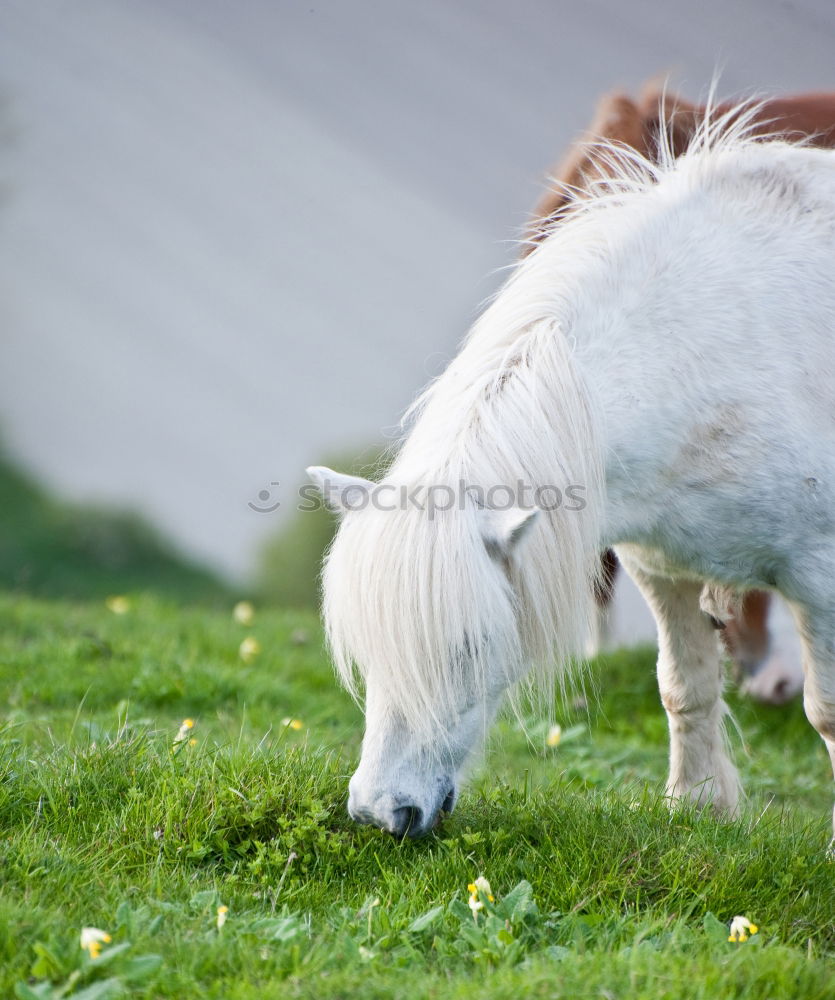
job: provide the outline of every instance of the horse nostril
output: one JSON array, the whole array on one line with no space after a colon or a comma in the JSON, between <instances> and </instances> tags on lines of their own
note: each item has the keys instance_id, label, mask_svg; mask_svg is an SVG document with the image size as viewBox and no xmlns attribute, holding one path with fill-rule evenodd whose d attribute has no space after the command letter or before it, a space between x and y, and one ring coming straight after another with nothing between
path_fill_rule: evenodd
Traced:
<instances>
[{"instance_id":1,"label":"horse nostril","mask_svg":"<svg viewBox=\"0 0 835 1000\"><path fill-rule=\"evenodd\" d=\"M394 810L391 823L388 829L394 836L402 838L407 835L416 836L423 832L421 828L422 810L415 806L404 806Z\"/></svg>"}]
</instances>

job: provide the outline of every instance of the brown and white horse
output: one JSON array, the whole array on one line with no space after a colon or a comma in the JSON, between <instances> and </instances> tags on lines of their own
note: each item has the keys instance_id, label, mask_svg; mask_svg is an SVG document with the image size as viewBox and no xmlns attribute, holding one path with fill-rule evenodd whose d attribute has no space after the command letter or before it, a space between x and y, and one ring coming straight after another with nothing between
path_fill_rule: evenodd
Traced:
<instances>
[{"instance_id":1,"label":"brown and white horse","mask_svg":"<svg viewBox=\"0 0 835 1000\"><path fill-rule=\"evenodd\" d=\"M674 156L683 154L704 122L706 108L648 85L637 101L622 93L611 93L599 101L593 122L553 170L552 183L536 207L526 240L522 243L522 257L527 256L559 223L575 200L614 169L614 162L599 156L601 144L618 143L657 163L661 154L659 143L663 123L665 140ZM734 618L720 623L722 641L734 667L735 676L746 692L761 701L780 705L801 693L803 682L799 645L793 650L786 641L776 644L768 623L772 597L767 591L753 590L746 593ZM810 93L766 100L753 112L752 133L756 135L777 134L823 148L835 148L835 93ZM610 549L604 555L598 595L602 624L609 615L618 568L617 558ZM733 109L734 105L726 102L711 109L712 116L720 117Z\"/></svg>"}]
</instances>

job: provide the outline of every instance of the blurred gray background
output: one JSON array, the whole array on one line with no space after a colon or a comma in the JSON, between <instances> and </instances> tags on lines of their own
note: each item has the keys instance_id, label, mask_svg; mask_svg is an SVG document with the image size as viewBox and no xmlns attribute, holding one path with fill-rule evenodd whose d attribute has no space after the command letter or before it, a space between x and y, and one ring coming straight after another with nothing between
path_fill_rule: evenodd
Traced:
<instances>
[{"instance_id":1,"label":"blurred gray background","mask_svg":"<svg viewBox=\"0 0 835 1000\"><path fill-rule=\"evenodd\" d=\"M615 86L635 91L650 77L662 74L686 97L703 96L715 69L721 69L721 95L835 87L835 5L825 0L709 0L702 2L491 0L241 0L3 0L0 4L0 267L3 352L0 367L0 432L11 454L61 496L130 505L147 515L188 553L241 580L251 571L258 546L292 509L305 464L385 440L418 388L444 365L487 295L495 288L549 167L590 118L598 96ZM249 506L265 488L283 505L272 514L255 513Z\"/></svg>"}]
</instances>

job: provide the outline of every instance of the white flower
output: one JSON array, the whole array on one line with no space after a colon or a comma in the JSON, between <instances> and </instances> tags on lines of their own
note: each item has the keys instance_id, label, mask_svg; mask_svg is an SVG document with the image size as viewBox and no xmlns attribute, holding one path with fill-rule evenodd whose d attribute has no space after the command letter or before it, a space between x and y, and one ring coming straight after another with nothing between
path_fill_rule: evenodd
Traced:
<instances>
[{"instance_id":1,"label":"white flower","mask_svg":"<svg viewBox=\"0 0 835 1000\"><path fill-rule=\"evenodd\" d=\"M489 881L485 877L479 876L474 882L477 894L482 897L486 897L491 902L495 901Z\"/></svg>"},{"instance_id":2,"label":"white flower","mask_svg":"<svg viewBox=\"0 0 835 1000\"><path fill-rule=\"evenodd\" d=\"M253 605L248 601L240 601L233 607L233 617L236 622L245 626L249 626L254 621L255 611Z\"/></svg>"},{"instance_id":3,"label":"white flower","mask_svg":"<svg viewBox=\"0 0 835 1000\"><path fill-rule=\"evenodd\" d=\"M88 952L91 959L97 959L101 952L103 943L110 943L112 939L108 933L100 929L93 927L85 927L81 929L80 940L80 947Z\"/></svg>"},{"instance_id":4,"label":"white flower","mask_svg":"<svg viewBox=\"0 0 835 1000\"><path fill-rule=\"evenodd\" d=\"M229 907L225 905L220 905L217 909L216 921L218 932L222 929L227 919Z\"/></svg>"},{"instance_id":5,"label":"white flower","mask_svg":"<svg viewBox=\"0 0 835 1000\"><path fill-rule=\"evenodd\" d=\"M758 927L743 916L734 916L730 923L730 933L728 939L729 942L743 942L747 940L749 936L758 933Z\"/></svg>"},{"instance_id":6,"label":"white flower","mask_svg":"<svg viewBox=\"0 0 835 1000\"><path fill-rule=\"evenodd\" d=\"M480 876L473 882L468 884L468 892L470 893L468 905L473 915L474 920L477 920L478 911L484 908L484 898L494 903L494 898L490 884L485 877Z\"/></svg>"},{"instance_id":7,"label":"white flower","mask_svg":"<svg viewBox=\"0 0 835 1000\"><path fill-rule=\"evenodd\" d=\"M130 602L125 596L119 595L114 595L106 598L105 603L106 607L113 613L118 615L122 615L128 612L130 608Z\"/></svg>"}]
</instances>

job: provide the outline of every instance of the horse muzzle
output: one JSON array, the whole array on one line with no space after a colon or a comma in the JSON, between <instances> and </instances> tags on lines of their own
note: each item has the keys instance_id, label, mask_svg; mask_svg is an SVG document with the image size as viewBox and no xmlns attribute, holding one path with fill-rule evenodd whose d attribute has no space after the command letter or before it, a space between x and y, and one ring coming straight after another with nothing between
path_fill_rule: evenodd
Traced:
<instances>
[{"instance_id":1,"label":"horse muzzle","mask_svg":"<svg viewBox=\"0 0 835 1000\"><path fill-rule=\"evenodd\" d=\"M372 796L363 795L352 778L349 797L348 812L353 820L361 824L372 825L400 839L423 837L439 823L442 814L451 813L457 800L457 792L453 782L446 780L439 784L439 791L431 796L383 793Z\"/></svg>"}]
</instances>

